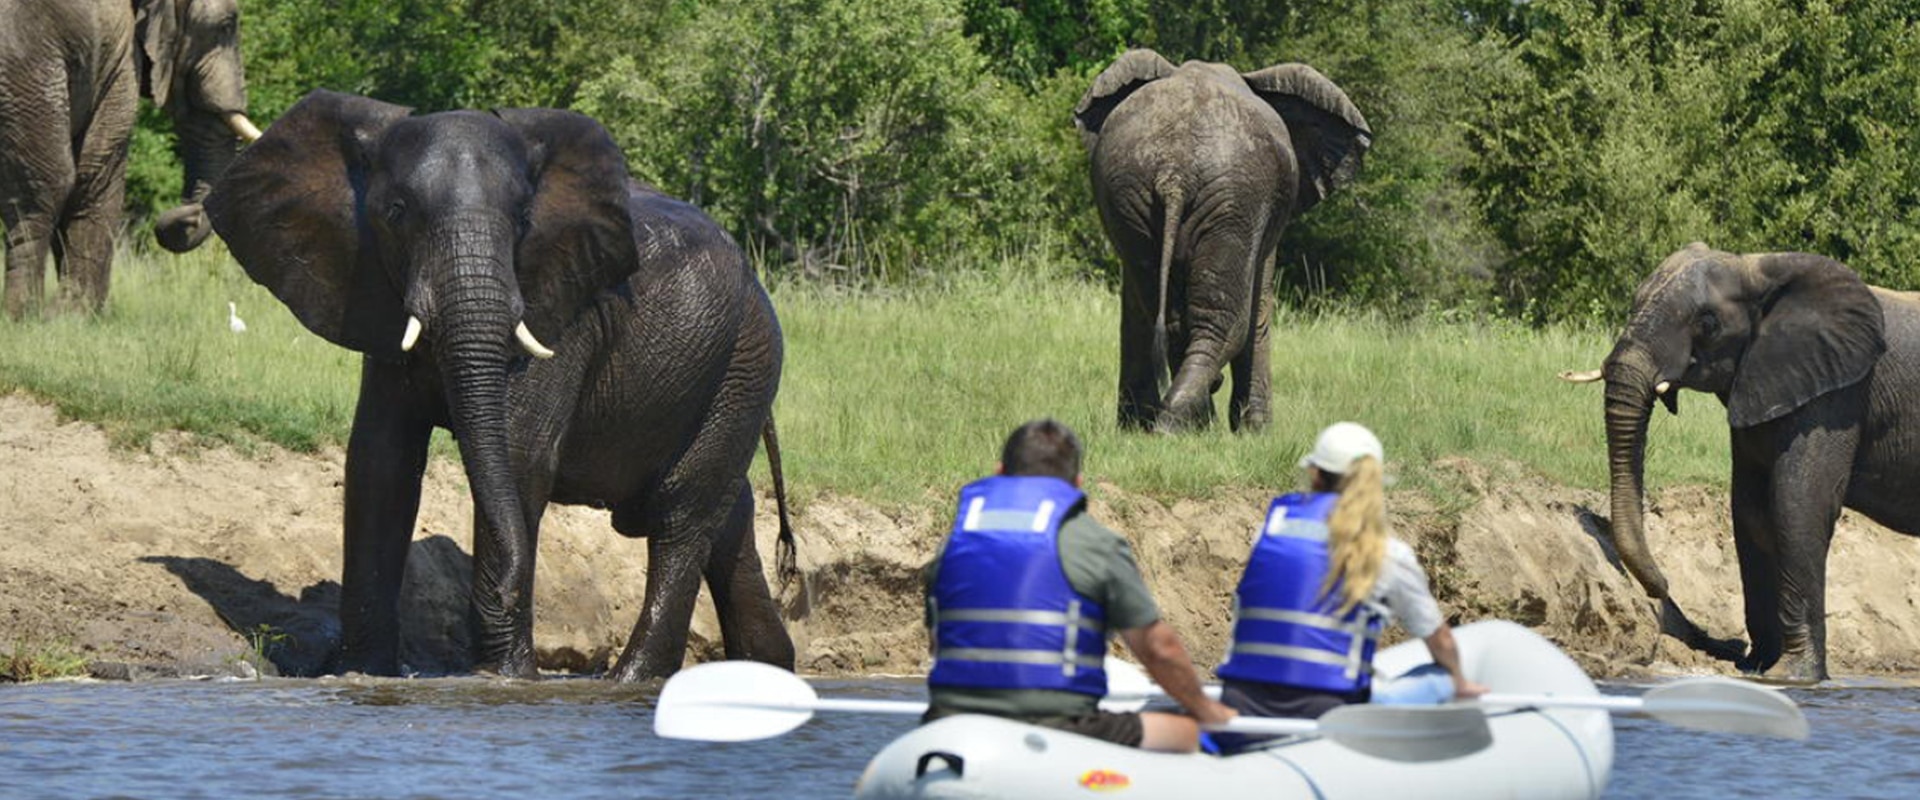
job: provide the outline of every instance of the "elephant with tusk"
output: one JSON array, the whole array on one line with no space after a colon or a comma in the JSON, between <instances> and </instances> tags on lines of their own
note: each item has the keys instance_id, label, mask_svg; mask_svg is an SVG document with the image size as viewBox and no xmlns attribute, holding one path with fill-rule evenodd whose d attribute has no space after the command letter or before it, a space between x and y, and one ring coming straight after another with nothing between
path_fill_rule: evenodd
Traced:
<instances>
[{"instance_id":1,"label":"elephant with tusk","mask_svg":"<svg viewBox=\"0 0 1920 800\"><path fill-rule=\"evenodd\" d=\"M1611 536L1622 562L1652 597L1661 601L1663 630L1754 673L1785 681L1810 682L1827 678L1824 599L1828 548L1842 507L1852 508L1895 531L1920 535L1920 499L1911 477L1920 471L1920 295L1870 287L1845 265L1823 256L1800 253L1732 254L1696 243L1668 257L1638 288L1626 327L1600 371L1561 373L1565 381L1604 382L1606 427L1611 477ZM1726 407L1732 454L1731 511L1750 646L1711 638L1682 614L1647 547L1643 526L1644 470L1647 424L1655 398L1677 413L1677 388L1717 395Z\"/></svg>"},{"instance_id":2,"label":"elephant with tusk","mask_svg":"<svg viewBox=\"0 0 1920 800\"><path fill-rule=\"evenodd\" d=\"M0 0L0 121L0 219L6 226L5 311L16 318L41 305L46 262L50 253L56 259L64 303L98 313L108 293L113 246L124 212L127 153L140 96L148 97L171 117L186 171L181 204L160 214L154 227L157 240L171 251L184 252L197 246L212 232L201 204L217 178L235 156L237 143L259 139L261 132L245 115L247 95L240 49L237 0L86 0L82 2Z\"/></svg>"},{"instance_id":3,"label":"elephant with tusk","mask_svg":"<svg viewBox=\"0 0 1920 800\"><path fill-rule=\"evenodd\" d=\"M783 339L771 302L736 244L701 211L631 181L620 149L599 123L573 112L524 108L411 115L410 109L352 95L316 90L292 108L218 180L206 204L213 225L251 278L270 289L312 333L363 354L362 378L346 463L341 670L394 675L399 669L399 589L417 514L431 430L446 427L457 439L474 506L473 612L477 661L485 671L534 677L532 587L540 521L549 502L607 507L616 532L648 539L648 576L642 610L611 676L624 681L667 676L682 664L694 605L704 581L714 597L727 656L793 667L794 649L765 578L752 534L753 496L746 474L760 442L765 439L780 513L780 546L790 556L793 542L771 413L782 365Z\"/></svg>"}]
</instances>

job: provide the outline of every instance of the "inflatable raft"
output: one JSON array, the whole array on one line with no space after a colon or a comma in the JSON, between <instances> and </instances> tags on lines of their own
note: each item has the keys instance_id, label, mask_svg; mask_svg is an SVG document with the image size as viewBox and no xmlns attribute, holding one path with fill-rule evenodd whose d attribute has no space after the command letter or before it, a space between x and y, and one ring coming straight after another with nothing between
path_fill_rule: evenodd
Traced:
<instances>
[{"instance_id":1,"label":"inflatable raft","mask_svg":"<svg viewBox=\"0 0 1920 800\"><path fill-rule=\"evenodd\" d=\"M1613 760L1613 729L1606 710L1487 708L1492 746L1471 755L1439 761L1403 762L1369 756L1317 737L1295 737L1263 749L1228 757L1152 753L994 717L962 715L924 725L895 740L872 759L856 787L855 798L952 798L1085 797L1090 793L1131 797L1368 798L1403 796L1429 798L1599 798L1606 785ZM1588 676L1550 641L1517 623L1484 620L1454 628L1465 670L1475 680L1500 693L1579 697L1599 694ZM1375 659L1377 674L1395 676L1431 660L1422 642L1410 641L1382 651Z\"/></svg>"}]
</instances>

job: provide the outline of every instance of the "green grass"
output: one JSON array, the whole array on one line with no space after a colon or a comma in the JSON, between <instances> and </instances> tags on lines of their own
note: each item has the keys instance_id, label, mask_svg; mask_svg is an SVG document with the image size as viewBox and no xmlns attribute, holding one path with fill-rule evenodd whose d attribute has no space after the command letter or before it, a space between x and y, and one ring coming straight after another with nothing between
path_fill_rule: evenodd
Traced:
<instances>
[{"instance_id":1,"label":"green grass","mask_svg":"<svg viewBox=\"0 0 1920 800\"><path fill-rule=\"evenodd\" d=\"M1597 331L1449 321L1433 317L1398 323L1375 314L1279 312L1273 325L1273 425L1257 435L1233 435L1225 427L1226 386L1215 397L1220 415L1213 430L1179 438L1123 432L1116 427L1118 301L1110 289L1006 268L910 290L857 294L812 287L784 287L774 295L789 345L778 414L790 482L893 503L948 496L958 484L992 468L1005 433L1026 419L1049 414L1075 427L1088 447L1086 473L1127 489L1162 497L1203 497L1218 487L1292 488L1299 474L1295 464L1322 426L1341 419L1358 420L1380 433L1399 486L1439 491L1450 481L1435 461L1458 456L1494 463L1509 461L1569 485L1603 489L1607 472L1600 386L1565 384L1554 377L1563 368L1596 368L1611 346L1611 334ZM1724 483L1727 465L1724 413L1712 399L1691 395L1686 417L1658 413L1650 430L1649 483Z\"/></svg>"},{"instance_id":2,"label":"green grass","mask_svg":"<svg viewBox=\"0 0 1920 800\"><path fill-rule=\"evenodd\" d=\"M10 651L0 654L0 682L23 683L87 675L88 660L76 652L68 642L37 642L15 641Z\"/></svg>"},{"instance_id":3,"label":"green grass","mask_svg":"<svg viewBox=\"0 0 1920 800\"><path fill-rule=\"evenodd\" d=\"M1610 347L1610 333L1576 328L1539 329L1428 316L1401 322L1370 313L1279 312L1274 329L1272 426L1257 435L1233 435L1224 426L1225 388L1217 398L1223 417L1213 430L1177 438L1121 432L1114 426L1119 308L1111 289L1054 275L1061 269L1016 263L943 273L907 288L859 291L798 284L777 286L774 298L786 335L787 359L777 411L788 481L801 498L829 491L888 505L944 504L958 485L993 468L1003 435L1025 419L1051 415L1077 428L1088 447L1088 476L1156 497L1202 497L1221 487L1290 488L1298 478L1294 464L1321 426L1343 418L1363 422L1381 434L1401 489L1445 493L1452 482L1443 458L1512 463L1564 484L1602 489L1605 465L1600 387L1564 384L1553 377L1559 369L1596 367ZM358 357L307 333L265 290L251 283L216 243L187 256L132 254L119 259L108 314L0 323L0 391L18 389L53 402L69 417L100 423L123 443L138 447L157 430L179 429L243 447L264 441L304 451L346 441L358 378ZM1649 484L1724 483L1727 465L1724 413L1712 399L1689 394L1682 417L1657 413L1650 432ZM228 331L226 302L236 301L249 331Z\"/></svg>"}]
</instances>

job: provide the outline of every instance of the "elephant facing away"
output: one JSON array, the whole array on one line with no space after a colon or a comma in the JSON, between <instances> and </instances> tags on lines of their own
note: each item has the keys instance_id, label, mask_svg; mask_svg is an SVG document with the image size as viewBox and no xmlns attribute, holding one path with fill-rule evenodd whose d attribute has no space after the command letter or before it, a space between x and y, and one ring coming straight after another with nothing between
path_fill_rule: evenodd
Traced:
<instances>
[{"instance_id":1,"label":"elephant facing away","mask_svg":"<svg viewBox=\"0 0 1920 800\"><path fill-rule=\"evenodd\" d=\"M1270 421L1269 331L1275 251L1286 223L1353 179L1373 136L1364 118L1341 89L1308 65L1284 64L1243 74L1223 65L1190 61L1176 68L1151 49L1126 52L1096 78L1073 114L1090 153L1093 194L1106 232L1123 264L1118 424L1167 432L1210 426L1214 412L1212 397L1230 363L1234 379L1228 421L1235 431L1259 429Z\"/></svg>"},{"instance_id":2,"label":"elephant facing away","mask_svg":"<svg viewBox=\"0 0 1920 800\"><path fill-rule=\"evenodd\" d=\"M679 668L702 578L713 593L727 655L792 667L794 648L767 586L752 535L753 498L746 473L764 433L779 498L783 555L792 545L771 414L782 362L782 336L773 308L738 247L700 210L631 182L621 152L601 125L576 113L540 108L410 115L410 109L356 96L316 90L297 103L231 165L205 202L213 225L251 278L270 289L311 332L363 355L362 378L346 463L341 671L398 672L398 592L416 520L431 428L448 428L457 439L474 504L473 639L480 668L510 676L534 676L532 587L538 530L548 502L608 507L617 532L648 539L648 579L640 617L611 677L626 680L666 676Z\"/></svg>"},{"instance_id":3,"label":"elephant facing away","mask_svg":"<svg viewBox=\"0 0 1920 800\"><path fill-rule=\"evenodd\" d=\"M1847 266L1826 257L1801 253L1731 254L1696 243L1671 255L1637 288L1628 322L1600 371L1562 374L1569 381L1603 381L1610 473L1612 541L1624 565L1662 607L1662 629L1693 646L1736 661L1741 670L1785 681L1810 682L1826 679L1825 568L1834 527L1843 505L1903 534L1920 534L1920 498L1913 476L1920 473L1920 295L1869 287ZM1645 543L1643 509L1647 423L1656 398L1676 412L1680 388L1716 395L1726 407L1731 443L1731 516L1751 646L1742 655L1738 641L1713 640L1681 612Z\"/></svg>"},{"instance_id":4,"label":"elephant facing away","mask_svg":"<svg viewBox=\"0 0 1920 800\"><path fill-rule=\"evenodd\" d=\"M245 116L246 89L239 45L237 0L0 0L0 220L6 227L5 311L16 319L42 303L45 264L50 253L58 270L63 304L96 312L103 308L109 285L113 244L123 218L127 153L140 95L148 96L172 118L186 172L183 204L162 214L155 224L160 243L179 253L196 246L211 232L199 204L235 154L236 141L257 139L260 133Z\"/></svg>"}]
</instances>

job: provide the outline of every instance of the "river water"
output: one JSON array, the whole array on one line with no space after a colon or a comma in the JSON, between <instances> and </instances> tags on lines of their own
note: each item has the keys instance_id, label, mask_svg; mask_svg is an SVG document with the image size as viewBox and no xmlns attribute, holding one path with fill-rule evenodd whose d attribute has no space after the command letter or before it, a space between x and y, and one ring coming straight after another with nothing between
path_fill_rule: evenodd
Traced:
<instances>
[{"instance_id":1,"label":"river water","mask_svg":"<svg viewBox=\"0 0 1920 800\"><path fill-rule=\"evenodd\" d=\"M790 735L757 743L717 744L663 740L650 733L653 692L587 679L552 679L532 683L460 678L424 680L292 680L112 683L72 682L0 687L0 798L524 798L845 797L871 754L912 725L914 718L823 713ZM1790 690L1809 718L1814 736L1805 743L1689 732L1637 717L1616 718L1616 758L1608 798L1911 798L1920 797L1920 688L1843 680L1817 689ZM924 696L917 680L814 681L823 696L910 699ZM1636 686L1607 685L1608 693L1634 694Z\"/></svg>"}]
</instances>

